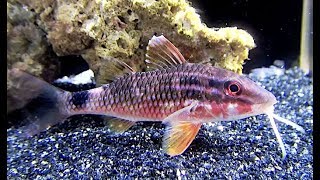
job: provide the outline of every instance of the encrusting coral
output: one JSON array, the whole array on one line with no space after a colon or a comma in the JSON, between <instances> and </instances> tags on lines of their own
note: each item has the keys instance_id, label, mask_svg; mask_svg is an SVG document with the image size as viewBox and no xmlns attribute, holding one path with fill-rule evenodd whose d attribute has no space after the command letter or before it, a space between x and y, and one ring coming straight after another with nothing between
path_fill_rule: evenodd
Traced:
<instances>
[{"instance_id":1,"label":"encrusting coral","mask_svg":"<svg viewBox=\"0 0 320 180\"><path fill-rule=\"evenodd\" d=\"M111 59L116 59L125 62L138 71L146 69L145 55L147 42L154 35L163 35L179 48L182 53L189 62L210 62L214 65L231 70L238 73L242 73L242 64L248 57L249 50L256 47L252 36L245 31L235 27L227 28L208 28L201 20L195 9L185 0L68 0L45 0L41 1L27 0L11 0L7 2L8 19L7 36L8 42L8 68L18 63L30 72L44 78L49 67L58 71L52 59L48 58L48 50L53 51L57 56L80 55L86 60L95 74L96 82L100 84L107 82L107 74ZM20 24L10 18L22 17Z\"/></svg>"}]
</instances>

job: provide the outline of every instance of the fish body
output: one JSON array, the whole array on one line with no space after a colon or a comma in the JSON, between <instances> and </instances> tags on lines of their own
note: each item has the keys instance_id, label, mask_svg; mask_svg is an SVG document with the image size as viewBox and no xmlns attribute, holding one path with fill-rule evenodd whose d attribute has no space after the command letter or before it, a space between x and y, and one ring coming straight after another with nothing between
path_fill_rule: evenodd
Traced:
<instances>
[{"instance_id":1,"label":"fish body","mask_svg":"<svg viewBox=\"0 0 320 180\"><path fill-rule=\"evenodd\" d=\"M208 65L187 63L166 69L162 69L148 72L138 72L131 75L127 75L120 78L109 84L90 90L66 94L66 100L64 105L69 114L98 114L112 116L132 121L162 121L171 114L186 107L193 105L192 113L187 115L184 120L201 123L216 121L237 119L241 116L253 115L257 113L256 105L272 105L276 101L274 96L269 92L256 85L248 79L224 70ZM232 93L229 88L232 83L243 92L233 95L227 93Z\"/></svg>"},{"instance_id":2,"label":"fish body","mask_svg":"<svg viewBox=\"0 0 320 180\"><path fill-rule=\"evenodd\" d=\"M50 105L41 108L50 108L50 111L36 111L37 119L31 124L25 128L27 133L31 135L35 134L57 123L61 122L69 116L77 114L97 114L114 117L108 120L110 129L119 132L123 132L132 126L138 121L158 121L166 124L166 130L163 141L163 148L167 154L174 156L183 153L194 139L203 123L220 121L241 119L250 116L266 113L273 117L273 106L277 101L273 94L258 85L249 79L245 77L229 71L206 64L200 64L188 63L176 47L163 36L153 37L149 42L147 50L147 62L154 70L146 72L135 72L128 66L130 72L118 78L115 78L113 82L94 89L77 92L68 92L55 88L43 81L36 79L32 83L39 87L43 87L38 95L50 100ZM27 76L31 79L31 75L26 75L18 70L12 70L10 74L20 80ZM288 121L281 119L284 122Z\"/></svg>"}]
</instances>

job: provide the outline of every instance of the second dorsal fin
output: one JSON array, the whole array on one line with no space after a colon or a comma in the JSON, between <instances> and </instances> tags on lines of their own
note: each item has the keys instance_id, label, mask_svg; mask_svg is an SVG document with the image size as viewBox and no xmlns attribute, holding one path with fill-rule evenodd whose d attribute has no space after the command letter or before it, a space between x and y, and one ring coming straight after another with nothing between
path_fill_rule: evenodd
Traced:
<instances>
[{"instance_id":1,"label":"second dorsal fin","mask_svg":"<svg viewBox=\"0 0 320 180\"><path fill-rule=\"evenodd\" d=\"M105 58L104 60L108 69L109 70L105 71L102 73L104 77L105 82L102 83L109 83L115 80L116 79L128 74L133 74L136 72L133 68L123 61L113 58Z\"/></svg>"},{"instance_id":2,"label":"second dorsal fin","mask_svg":"<svg viewBox=\"0 0 320 180\"><path fill-rule=\"evenodd\" d=\"M161 68L165 68L181 64L186 63L185 59L178 49L167 39L162 35L157 37L153 36L151 40L149 42L147 47L146 62L147 63L149 68L157 69Z\"/></svg>"}]
</instances>

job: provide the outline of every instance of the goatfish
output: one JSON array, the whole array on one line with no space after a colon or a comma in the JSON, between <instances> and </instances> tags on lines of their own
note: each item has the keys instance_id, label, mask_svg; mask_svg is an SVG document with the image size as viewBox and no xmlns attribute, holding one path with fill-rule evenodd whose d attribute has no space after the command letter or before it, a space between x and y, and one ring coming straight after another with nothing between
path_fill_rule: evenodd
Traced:
<instances>
[{"instance_id":1,"label":"goatfish","mask_svg":"<svg viewBox=\"0 0 320 180\"><path fill-rule=\"evenodd\" d=\"M274 114L274 105L277 101L274 95L245 76L221 68L215 67L207 63L189 63L175 46L162 35L152 37L147 46L146 61L151 71L141 72L135 72L128 64L118 61L113 61L126 69L127 73L120 77L116 77L112 82L93 89L75 92L65 91L18 69L9 69L9 75L16 82L27 85L28 89L35 89L36 94L42 104L28 115L33 121L20 129L28 136L32 136L41 132L56 124L61 123L70 116L78 114L94 114L112 117L107 124L112 131L123 133L139 121L148 121L161 122L166 125L162 144L162 148L167 155L174 156L182 154L189 146L196 136L203 123L235 120L266 113L270 121L281 148L283 159L286 155L286 150L276 126L274 119L292 126L300 131L304 131L302 127L286 119Z\"/></svg>"}]
</instances>

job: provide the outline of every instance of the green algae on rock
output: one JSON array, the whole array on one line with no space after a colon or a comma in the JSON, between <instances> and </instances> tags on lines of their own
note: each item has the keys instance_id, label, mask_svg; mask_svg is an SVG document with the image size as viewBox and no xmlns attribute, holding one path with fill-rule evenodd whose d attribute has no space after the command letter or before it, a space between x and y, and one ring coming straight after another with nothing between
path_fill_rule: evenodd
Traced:
<instances>
[{"instance_id":1,"label":"green algae on rock","mask_svg":"<svg viewBox=\"0 0 320 180\"><path fill-rule=\"evenodd\" d=\"M25 6L30 10L34 11L37 23L47 35L47 40L57 55L80 55L88 62L96 77L97 83L101 84L107 81L105 74L110 64L110 59L116 59L125 62L138 71L147 68L144 62L145 56L146 46L150 38L155 34L159 35L162 34L175 44L186 58L191 62L201 62L205 61L210 62L214 65L231 70L238 73L242 73L242 64L248 57L249 50L255 47L254 41L250 34L245 31L235 27L231 28L209 28L201 21L200 17L188 1L184 0L97 0L93 1L87 0L82 0L78 1L74 0L58 1L49 0L43 1L21 0L16 0Z\"/></svg>"}]
</instances>

